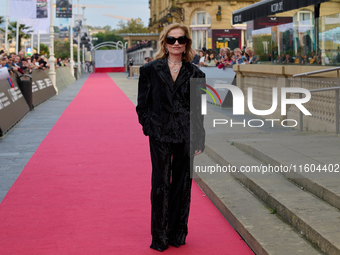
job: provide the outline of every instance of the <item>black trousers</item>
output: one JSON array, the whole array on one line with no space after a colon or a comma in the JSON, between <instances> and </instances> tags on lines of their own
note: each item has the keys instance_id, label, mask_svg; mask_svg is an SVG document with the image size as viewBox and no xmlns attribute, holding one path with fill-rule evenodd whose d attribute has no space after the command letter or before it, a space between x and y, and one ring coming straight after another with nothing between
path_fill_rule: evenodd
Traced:
<instances>
[{"instance_id":1,"label":"black trousers","mask_svg":"<svg viewBox=\"0 0 340 255\"><path fill-rule=\"evenodd\" d=\"M152 164L152 185L151 196L152 212L151 223L152 245L159 246L166 246L170 242L175 242L179 244L185 244L185 240L188 232L187 226L189 213L191 194L191 189L192 179L190 174L193 157L190 157L190 143L166 143L157 141L151 137L149 138Z\"/></svg>"}]
</instances>

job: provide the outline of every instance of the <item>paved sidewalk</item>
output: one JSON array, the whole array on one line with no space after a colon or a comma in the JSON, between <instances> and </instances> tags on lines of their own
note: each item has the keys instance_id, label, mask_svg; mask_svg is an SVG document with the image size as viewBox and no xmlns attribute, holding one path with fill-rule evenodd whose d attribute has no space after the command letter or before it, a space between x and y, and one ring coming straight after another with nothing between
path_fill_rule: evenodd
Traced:
<instances>
[{"instance_id":1,"label":"paved sidewalk","mask_svg":"<svg viewBox=\"0 0 340 255\"><path fill-rule=\"evenodd\" d=\"M66 89L64 90L58 95L37 106L34 110L30 112L1 139L0 140L0 202L1 202L17 178L40 144L52 128L63 112L79 91L89 75L85 74Z\"/></svg>"}]
</instances>

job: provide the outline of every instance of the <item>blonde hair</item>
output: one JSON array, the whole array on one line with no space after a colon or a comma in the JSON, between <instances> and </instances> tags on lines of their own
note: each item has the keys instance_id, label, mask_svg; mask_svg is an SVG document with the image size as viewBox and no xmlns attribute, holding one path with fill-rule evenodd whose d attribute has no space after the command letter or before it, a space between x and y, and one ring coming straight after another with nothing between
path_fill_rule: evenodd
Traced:
<instances>
[{"instance_id":1,"label":"blonde hair","mask_svg":"<svg viewBox=\"0 0 340 255\"><path fill-rule=\"evenodd\" d=\"M242 52L240 48L235 48L234 51L234 53L238 51L239 52L242 54Z\"/></svg>"},{"instance_id":2,"label":"blonde hair","mask_svg":"<svg viewBox=\"0 0 340 255\"><path fill-rule=\"evenodd\" d=\"M155 59L162 59L167 57L168 55L165 50L166 38L171 30L176 28L180 28L184 31L185 35L188 39L186 44L185 53L184 52L182 58L185 62L189 62L192 61L193 57L192 46L192 40L190 36L189 29L184 25L178 23L174 23L165 27L163 31L161 32L158 44L159 49L155 55Z\"/></svg>"},{"instance_id":3,"label":"blonde hair","mask_svg":"<svg viewBox=\"0 0 340 255\"><path fill-rule=\"evenodd\" d=\"M253 52L252 47L248 46L245 50L249 50L252 54Z\"/></svg>"}]
</instances>

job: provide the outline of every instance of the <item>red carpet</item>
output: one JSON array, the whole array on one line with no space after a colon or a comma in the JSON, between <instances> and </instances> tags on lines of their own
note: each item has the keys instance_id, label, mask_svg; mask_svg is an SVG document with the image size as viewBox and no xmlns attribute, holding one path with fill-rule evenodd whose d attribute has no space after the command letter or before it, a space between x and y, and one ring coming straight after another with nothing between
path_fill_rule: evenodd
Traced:
<instances>
[{"instance_id":1,"label":"red carpet","mask_svg":"<svg viewBox=\"0 0 340 255\"><path fill-rule=\"evenodd\" d=\"M149 248L151 240L150 227L150 188L151 166L149 155L148 139L144 136L138 123L134 105L106 74L91 74L79 93L62 115L35 153L0 205L0 255L23 255L100 254L161 254ZM250 250L201 190L194 183L192 193L192 203L187 244L178 248L171 247L163 253L168 254L198 254L211 255L223 254L242 255L253 254Z\"/></svg>"}]
</instances>

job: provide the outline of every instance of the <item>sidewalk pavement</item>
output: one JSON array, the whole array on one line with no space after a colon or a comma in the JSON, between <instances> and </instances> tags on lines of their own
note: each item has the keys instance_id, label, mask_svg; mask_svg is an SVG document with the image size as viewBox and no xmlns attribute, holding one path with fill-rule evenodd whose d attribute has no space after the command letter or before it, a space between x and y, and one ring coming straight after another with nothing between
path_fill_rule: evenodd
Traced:
<instances>
[{"instance_id":1,"label":"sidewalk pavement","mask_svg":"<svg viewBox=\"0 0 340 255\"><path fill-rule=\"evenodd\" d=\"M0 202L1 202L32 156L40 144L52 128L63 112L77 94L88 77L87 73L63 91L58 95L44 102L31 111L2 138L0 140Z\"/></svg>"}]
</instances>

